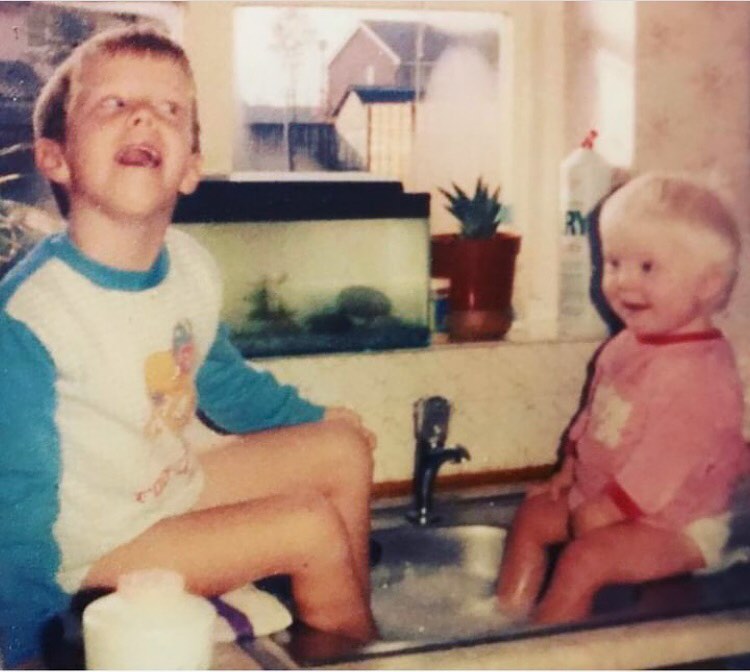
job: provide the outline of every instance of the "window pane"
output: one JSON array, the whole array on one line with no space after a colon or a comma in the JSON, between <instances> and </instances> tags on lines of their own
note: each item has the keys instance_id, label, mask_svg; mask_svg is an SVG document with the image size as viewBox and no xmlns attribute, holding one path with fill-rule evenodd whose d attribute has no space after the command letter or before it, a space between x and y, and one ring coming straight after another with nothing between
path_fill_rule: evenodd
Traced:
<instances>
[{"instance_id":1,"label":"window pane","mask_svg":"<svg viewBox=\"0 0 750 672\"><path fill-rule=\"evenodd\" d=\"M471 189L480 174L492 184L501 182L502 142L501 68L502 14L456 11L419 11L265 6L237 8L235 16L236 83L239 108L235 162L236 171L311 172L356 172L362 179L383 178L400 180L410 190L430 191L455 181Z\"/></svg>"}]
</instances>

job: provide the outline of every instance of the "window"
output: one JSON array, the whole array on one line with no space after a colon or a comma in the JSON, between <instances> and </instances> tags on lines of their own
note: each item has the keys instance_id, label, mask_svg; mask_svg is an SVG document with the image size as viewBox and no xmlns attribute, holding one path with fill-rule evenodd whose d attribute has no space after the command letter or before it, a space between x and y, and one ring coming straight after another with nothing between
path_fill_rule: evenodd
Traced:
<instances>
[{"instance_id":1,"label":"window","mask_svg":"<svg viewBox=\"0 0 750 672\"><path fill-rule=\"evenodd\" d=\"M472 54L476 69L459 64L454 70L421 63L403 64L404 81L412 81L418 127L420 107L430 100L430 80L447 82L449 94L439 117L448 123L436 126L431 136L424 130L402 135L397 145L403 154L373 148L370 158L373 172L403 171L406 189L429 192L432 196L431 230L435 233L456 230L437 188L455 181L471 187L480 174L491 183L501 183L504 201L512 206L513 224L523 236L514 292L514 306L517 315L513 330L521 339L542 340L556 337L558 235L560 225L558 178L560 162L565 153L563 3L513 2L494 1L466 3L460 0L379 2L350 2L246 2L236 4L224 22L234 26L235 96L217 97L215 83L213 101L204 101L216 116L216 137L223 135L224 151L207 158L208 166L221 173L243 169L243 179L253 174L264 179L284 179L280 168L271 172L251 171L250 157L235 151L247 139L247 94L240 94L241 87L250 86L253 75L267 67L265 61L254 63L251 57L238 59L243 43L251 40L238 19L244 12L300 12L327 11L331 17L345 14L360 22L389 20L429 26L457 28L464 21L460 32L481 34L488 29L495 37L497 60L486 61L482 51ZM346 37L318 37L310 40L309 58L322 72L329 62L325 54L336 54ZM363 147L367 141L363 125L347 125L350 145ZM231 99L238 107L234 134L226 131L226 109ZM406 123L393 112L387 120L390 136ZM321 80L328 100L334 97L326 80L317 79L317 100L322 101ZM338 117L356 112L355 98L347 111L342 105ZM345 174L371 175L361 167ZM213 21L202 10L194 19ZM364 81L368 81L368 69L359 68ZM297 172L306 179L321 173ZM376 82L376 63L370 64ZM471 97L465 91L472 84ZM275 142L269 137L262 142Z\"/></svg>"},{"instance_id":2,"label":"window","mask_svg":"<svg viewBox=\"0 0 750 672\"><path fill-rule=\"evenodd\" d=\"M513 224L523 235L514 295L517 323L532 339L554 336L557 292L558 168L564 152L563 3L443 0L293 1L267 2L130 2L0 3L0 43L3 55L18 46L14 26L29 27L29 48L22 58L38 78L13 75L10 80L27 82L35 90L24 93L27 109L19 117L0 107L0 125L23 118L28 139L31 102L46 76L28 57L40 42L48 44L50 25L75 35L76 20L49 23L45 18L7 20L9 11L71 12L71 17L100 21L157 20L184 42L192 61L198 87L206 175L237 173L262 179L315 179L320 176L368 179L403 179L406 189L432 194L432 232L450 231L456 228L437 189L455 181L470 188L478 176L501 186L504 201L512 206ZM329 75L329 66L357 33L382 59L358 63L357 77L341 90ZM407 25L411 48L394 67L394 49L386 48L388 35L373 32L376 22ZM288 47L274 50L268 42L273 36L273 20L297 15L296 23L283 24ZM262 112L263 106L282 109L282 121L270 114L250 130L248 115ZM258 22L257 34L248 32L244 12ZM390 58L391 75L387 83L379 79ZM298 35L306 36L296 55L294 25ZM276 93L257 88L270 79ZM262 46L260 60L252 58L253 45ZM0 195L7 195L12 183L0 183ZM265 163L252 164L253 148ZM296 172L289 173L290 145ZM370 123L363 123L363 110L369 110ZM26 171L34 173L28 154ZM32 189L46 188L38 179ZM275 77L260 76L275 69ZM12 139L3 137L0 148ZM311 147L323 148L317 156Z\"/></svg>"},{"instance_id":3,"label":"window","mask_svg":"<svg viewBox=\"0 0 750 672\"><path fill-rule=\"evenodd\" d=\"M235 171L312 173L351 172L400 181L410 191L434 191L453 182L471 186L480 175L493 184L501 182L502 155L509 147L502 140L502 120L507 108L502 63L507 21L503 14L452 10L364 9L356 6L318 7L307 5L268 6L249 4L240 6L234 11L236 97L241 112L236 120ZM450 226L450 216L436 208L435 223Z\"/></svg>"}]
</instances>

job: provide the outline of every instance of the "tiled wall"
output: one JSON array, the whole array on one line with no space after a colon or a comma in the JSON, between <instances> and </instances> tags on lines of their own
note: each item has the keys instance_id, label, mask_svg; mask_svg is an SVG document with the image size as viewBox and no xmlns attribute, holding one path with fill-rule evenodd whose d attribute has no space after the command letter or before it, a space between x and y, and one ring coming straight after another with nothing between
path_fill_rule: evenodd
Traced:
<instances>
[{"instance_id":1,"label":"tiled wall","mask_svg":"<svg viewBox=\"0 0 750 672\"><path fill-rule=\"evenodd\" d=\"M305 357L268 360L264 365L280 379L298 385L304 395L326 405L347 405L361 413L366 423L378 436L375 482L409 480L413 464L412 404L419 397L438 394L447 397L455 406L448 440L464 445L472 453L471 461L458 465L445 465L444 473L474 472L483 470L510 469L549 464L554 461L559 437L576 407L588 360L596 347L592 343L515 344L502 343L436 347L430 349L383 353Z\"/></svg>"}]
</instances>

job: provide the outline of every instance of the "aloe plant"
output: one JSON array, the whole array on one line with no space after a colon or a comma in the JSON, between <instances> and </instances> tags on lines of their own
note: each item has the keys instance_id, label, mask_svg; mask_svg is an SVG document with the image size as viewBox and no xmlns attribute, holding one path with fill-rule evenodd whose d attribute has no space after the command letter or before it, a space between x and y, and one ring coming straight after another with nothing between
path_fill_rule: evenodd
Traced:
<instances>
[{"instance_id":1,"label":"aloe plant","mask_svg":"<svg viewBox=\"0 0 750 672\"><path fill-rule=\"evenodd\" d=\"M500 192L500 185L491 194L489 188L480 177L477 181L473 197L469 195L453 182L454 194L441 188L438 189L447 199L449 204L444 207L458 219L461 225L461 235L466 238L491 238L495 233L498 227L504 220L505 211L499 198Z\"/></svg>"}]
</instances>

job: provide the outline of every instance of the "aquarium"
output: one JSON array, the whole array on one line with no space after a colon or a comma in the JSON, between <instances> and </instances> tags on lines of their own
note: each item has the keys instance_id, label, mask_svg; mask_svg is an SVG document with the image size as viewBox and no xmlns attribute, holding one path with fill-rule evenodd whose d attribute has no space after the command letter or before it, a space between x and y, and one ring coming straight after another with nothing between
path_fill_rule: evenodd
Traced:
<instances>
[{"instance_id":1,"label":"aquarium","mask_svg":"<svg viewBox=\"0 0 750 672\"><path fill-rule=\"evenodd\" d=\"M246 357L265 357L301 354L379 350L427 346L429 339L429 195L406 194L398 182L249 182L225 180L204 180L195 194L181 201L176 212L177 226L191 234L214 254L225 282L222 319L228 324L232 339Z\"/></svg>"}]
</instances>

